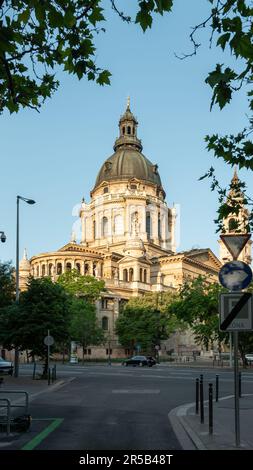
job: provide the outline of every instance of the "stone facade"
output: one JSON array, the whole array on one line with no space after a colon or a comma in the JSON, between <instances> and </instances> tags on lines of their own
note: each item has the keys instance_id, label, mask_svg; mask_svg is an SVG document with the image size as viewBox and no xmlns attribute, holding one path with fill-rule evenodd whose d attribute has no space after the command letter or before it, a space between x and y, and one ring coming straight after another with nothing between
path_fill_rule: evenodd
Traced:
<instances>
[{"instance_id":1,"label":"stone facade","mask_svg":"<svg viewBox=\"0 0 253 470\"><path fill-rule=\"evenodd\" d=\"M36 255L20 264L21 288L25 289L25 280L30 273L34 278L49 276L55 281L60 274L74 268L84 275L89 274L105 281L106 291L97 303L97 315L99 323L106 330L108 341L107 346L100 347L90 347L87 351L87 357L107 357L110 348L112 357L124 356L128 353L119 344L114 332L114 326L120 310L120 304L135 296L144 295L149 292L155 292L178 289L185 279L192 279L200 275L209 275L210 282L216 280L221 264L209 248L176 253L175 238L176 210L168 207L157 166L151 163L142 153L142 145L137 136L137 121L128 107L119 122L119 135L114 146L114 154L105 161L100 170L94 187L91 192L91 200L87 204L83 199L80 206L81 241L77 243L75 233L72 233L71 241L57 251Z\"/></svg>"}]
</instances>

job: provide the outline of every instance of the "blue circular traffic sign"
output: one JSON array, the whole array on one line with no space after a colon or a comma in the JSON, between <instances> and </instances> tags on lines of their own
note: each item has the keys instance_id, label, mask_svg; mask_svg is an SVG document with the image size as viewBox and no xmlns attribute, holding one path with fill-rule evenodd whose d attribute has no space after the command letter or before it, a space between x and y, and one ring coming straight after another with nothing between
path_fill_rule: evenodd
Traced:
<instances>
[{"instance_id":1,"label":"blue circular traffic sign","mask_svg":"<svg viewBox=\"0 0 253 470\"><path fill-rule=\"evenodd\" d=\"M219 281L223 286L231 291L236 291L244 289L249 285L252 280L252 271L249 265L241 261L231 261L222 266L221 270L219 272Z\"/></svg>"}]
</instances>

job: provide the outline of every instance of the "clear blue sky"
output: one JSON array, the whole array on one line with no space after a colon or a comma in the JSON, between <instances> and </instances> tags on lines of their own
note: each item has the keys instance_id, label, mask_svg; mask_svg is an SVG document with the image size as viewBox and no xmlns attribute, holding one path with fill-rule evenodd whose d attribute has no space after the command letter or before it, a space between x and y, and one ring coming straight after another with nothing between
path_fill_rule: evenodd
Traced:
<instances>
[{"instance_id":1,"label":"clear blue sky","mask_svg":"<svg viewBox=\"0 0 253 470\"><path fill-rule=\"evenodd\" d=\"M15 260L16 194L37 200L36 206L21 204L20 250L27 248L29 257L42 252L56 250L69 241L73 222L72 209L84 196L87 202L100 167L106 158L111 155L114 141L118 134L118 119L125 109L127 96L131 96L131 108L139 121L138 135L142 140L144 154L153 162L158 164L168 204L177 203L181 208L181 241L178 250L189 249L194 246L209 247L218 254L216 227L213 221L216 215L217 201L216 193L211 193L207 181L199 182L198 178L213 164L221 181L227 185L233 173L225 164L214 160L205 148L204 136L208 133L218 132L222 133L239 131L245 124L246 100L243 94L234 95L233 103L222 112L217 108L210 113L209 109L211 92L203 80L218 61L224 62L225 58L216 48L209 50L207 35L197 57L182 61L175 58L174 53L187 52L191 50L189 39L190 27L204 19L209 12L210 2L201 0L188 1L176 0L173 14L155 18L153 28L144 34L137 25L127 25L121 22L114 13L110 12L106 33L97 38L97 64L109 68L113 75L111 87L101 87L84 79L80 81L59 71L58 76L61 81L61 87L51 100L47 101L39 114L32 110L22 111L17 115L10 116L6 111L0 118L1 154L1 165L0 230L4 230L8 238L6 244L0 244L0 260ZM250 185L252 175L241 171L240 176Z\"/></svg>"}]
</instances>

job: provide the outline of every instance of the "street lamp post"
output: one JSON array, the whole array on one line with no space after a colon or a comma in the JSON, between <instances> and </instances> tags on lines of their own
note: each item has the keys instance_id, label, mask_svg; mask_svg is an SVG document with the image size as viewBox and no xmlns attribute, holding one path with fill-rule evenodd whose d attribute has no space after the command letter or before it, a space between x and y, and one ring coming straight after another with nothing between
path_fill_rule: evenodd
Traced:
<instances>
[{"instance_id":1,"label":"street lamp post","mask_svg":"<svg viewBox=\"0 0 253 470\"><path fill-rule=\"evenodd\" d=\"M16 302L18 305L19 301L19 201L21 200L31 205L35 204L35 201L31 199L22 197L18 195L17 198L17 215L16 236ZM19 351L17 347L15 349L14 374L15 375L13 376L18 377L19 373Z\"/></svg>"}]
</instances>

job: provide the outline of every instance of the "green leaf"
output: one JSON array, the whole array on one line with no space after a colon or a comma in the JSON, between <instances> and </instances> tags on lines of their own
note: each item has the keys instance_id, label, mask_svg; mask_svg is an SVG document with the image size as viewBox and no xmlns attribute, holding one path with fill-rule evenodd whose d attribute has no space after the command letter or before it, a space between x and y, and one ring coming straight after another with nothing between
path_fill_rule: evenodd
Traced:
<instances>
[{"instance_id":1,"label":"green leaf","mask_svg":"<svg viewBox=\"0 0 253 470\"><path fill-rule=\"evenodd\" d=\"M96 81L97 83L101 85L106 85L104 84L110 85L110 79L111 73L107 70L105 70L101 72L98 77Z\"/></svg>"},{"instance_id":2,"label":"green leaf","mask_svg":"<svg viewBox=\"0 0 253 470\"><path fill-rule=\"evenodd\" d=\"M232 33L226 33L219 37L219 39L217 41L217 45L220 45L223 50L225 49L226 45L226 44L230 38L230 34Z\"/></svg>"}]
</instances>

